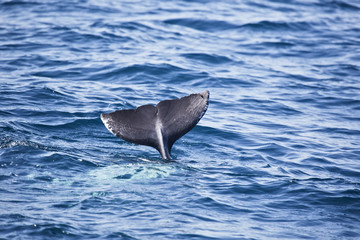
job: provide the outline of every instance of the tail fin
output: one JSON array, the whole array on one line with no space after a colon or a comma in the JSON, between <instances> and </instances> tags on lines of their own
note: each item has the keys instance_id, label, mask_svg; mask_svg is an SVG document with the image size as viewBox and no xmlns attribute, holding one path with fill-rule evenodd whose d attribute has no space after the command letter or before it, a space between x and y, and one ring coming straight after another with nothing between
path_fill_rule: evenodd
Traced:
<instances>
[{"instance_id":1,"label":"tail fin","mask_svg":"<svg viewBox=\"0 0 360 240\"><path fill-rule=\"evenodd\" d=\"M108 130L118 137L130 142L138 144L150 146L156 148L160 153L163 159L171 159L171 149L174 143L193 128L200 120L205 113L207 109L209 101L209 91L205 91L201 93L189 95L178 99L160 101L156 106L150 105L144 105L134 109L124 110L120 110L107 114L101 114L101 119Z\"/></svg>"}]
</instances>

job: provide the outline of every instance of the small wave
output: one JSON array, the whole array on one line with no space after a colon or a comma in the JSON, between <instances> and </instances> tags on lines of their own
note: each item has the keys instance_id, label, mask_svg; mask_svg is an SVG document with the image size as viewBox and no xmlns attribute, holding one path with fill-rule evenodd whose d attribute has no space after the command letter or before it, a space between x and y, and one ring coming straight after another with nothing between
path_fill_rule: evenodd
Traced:
<instances>
[{"instance_id":1,"label":"small wave","mask_svg":"<svg viewBox=\"0 0 360 240\"><path fill-rule=\"evenodd\" d=\"M197 60L212 64L223 64L232 62L232 60L227 57L213 54L197 53L188 53L180 55L182 56L192 60Z\"/></svg>"},{"instance_id":2,"label":"small wave","mask_svg":"<svg viewBox=\"0 0 360 240\"><path fill-rule=\"evenodd\" d=\"M69 209L75 207L80 203L76 201L68 200L70 201L66 201L61 203L53 204L52 207L56 208L65 209Z\"/></svg>"},{"instance_id":3,"label":"small wave","mask_svg":"<svg viewBox=\"0 0 360 240\"><path fill-rule=\"evenodd\" d=\"M208 85L212 87L222 87L227 88L232 86L235 87L242 87L246 88L253 87L257 86L260 82L253 79L246 79L248 78L242 79L241 77L237 78L221 77L210 77L206 79Z\"/></svg>"},{"instance_id":4,"label":"small wave","mask_svg":"<svg viewBox=\"0 0 360 240\"><path fill-rule=\"evenodd\" d=\"M26 51L31 52L36 50L52 48L56 46L53 45L48 43L42 43L32 42L28 41L30 42L16 43L10 44L6 44L0 45L0 50L3 51L8 51L12 52L21 51Z\"/></svg>"},{"instance_id":5,"label":"small wave","mask_svg":"<svg viewBox=\"0 0 360 240\"><path fill-rule=\"evenodd\" d=\"M322 8L326 8L327 10L332 12L341 9L341 10L352 11L356 11L360 10L360 6L357 6L358 3L355 2L351 3L341 0L331 0L333 1L328 1L315 3L315 5L316 5Z\"/></svg>"},{"instance_id":6,"label":"small wave","mask_svg":"<svg viewBox=\"0 0 360 240\"><path fill-rule=\"evenodd\" d=\"M91 126L99 126L100 120L99 116L95 118L87 118L73 119L66 123L55 125L37 124L38 127L53 128L61 131L67 129L79 130L80 131L84 129L86 129L90 130ZM100 114L97 115L100 116Z\"/></svg>"},{"instance_id":7,"label":"small wave","mask_svg":"<svg viewBox=\"0 0 360 240\"><path fill-rule=\"evenodd\" d=\"M44 71L40 71L32 73L32 76L38 77L55 78L80 78L83 76L82 72L78 70L73 70L69 69L67 70L60 70Z\"/></svg>"},{"instance_id":8,"label":"small wave","mask_svg":"<svg viewBox=\"0 0 360 240\"><path fill-rule=\"evenodd\" d=\"M110 234L105 237L105 239L119 239L134 240L139 239L131 236L131 235L121 232L114 232Z\"/></svg>"},{"instance_id":9,"label":"small wave","mask_svg":"<svg viewBox=\"0 0 360 240\"><path fill-rule=\"evenodd\" d=\"M319 132L328 134L333 135L337 135L342 136L346 135L351 136L360 136L360 130L355 129L341 128L331 127L328 127L324 128L319 128L312 131L317 132Z\"/></svg>"},{"instance_id":10,"label":"small wave","mask_svg":"<svg viewBox=\"0 0 360 240\"><path fill-rule=\"evenodd\" d=\"M204 214L204 215L195 214L187 212L179 212L180 217L181 216L185 216L188 222L189 220L190 222L190 219L198 220L204 222L217 222L217 219Z\"/></svg>"},{"instance_id":11,"label":"small wave","mask_svg":"<svg viewBox=\"0 0 360 240\"><path fill-rule=\"evenodd\" d=\"M16 223L7 226L1 229L3 233L2 237L6 237L7 239L11 239L18 238L22 236L30 236L34 238L38 237L43 238L55 237L59 238L66 237L73 237L76 235L69 233L75 229L69 225L65 224L59 224L45 223L37 224L35 219L31 218L30 217L29 221L35 221L35 223L24 222ZM13 221L16 219L11 218L7 220ZM22 219L23 221L27 219Z\"/></svg>"},{"instance_id":12,"label":"small wave","mask_svg":"<svg viewBox=\"0 0 360 240\"><path fill-rule=\"evenodd\" d=\"M85 32L83 33L72 30L69 30L62 34L61 39L62 37L63 42L68 43L81 43L86 42L89 44L91 44L93 42L104 40L104 39L101 35L93 33L92 34L90 33Z\"/></svg>"},{"instance_id":13,"label":"small wave","mask_svg":"<svg viewBox=\"0 0 360 240\"><path fill-rule=\"evenodd\" d=\"M225 31L223 30L233 29L238 27L240 26L225 21L217 20L205 20L201 19L183 18L180 18L176 19L169 19L164 21L165 24L178 25L183 26L201 31L210 32Z\"/></svg>"},{"instance_id":14,"label":"small wave","mask_svg":"<svg viewBox=\"0 0 360 240\"><path fill-rule=\"evenodd\" d=\"M32 233L27 233L31 236L35 237L37 236L42 238L46 237L57 238L61 238L65 237L70 238L78 237L79 236L73 233L72 232L76 230L75 228L68 224L54 223L42 223L40 224L34 224L29 227L32 227L31 232Z\"/></svg>"},{"instance_id":15,"label":"small wave","mask_svg":"<svg viewBox=\"0 0 360 240\"><path fill-rule=\"evenodd\" d=\"M244 24L238 27L241 29L255 31L306 31L314 31L315 29L315 24L307 21L291 22L264 21L260 21L260 22Z\"/></svg>"},{"instance_id":16,"label":"small wave","mask_svg":"<svg viewBox=\"0 0 360 240\"><path fill-rule=\"evenodd\" d=\"M28 6L34 6L41 5L41 3L34 1L29 1L13 0L8 0L3 2L2 1L1 6L8 7L14 7L21 6L19 7Z\"/></svg>"},{"instance_id":17,"label":"small wave","mask_svg":"<svg viewBox=\"0 0 360 240\"><path fill-rule=\"evenodd\" d=\"M89 175L95 182L103 184L106 182L111 183L115 183L120 181L139 180L143 180L155 178L162 178L167 177L172 173L176 172L176 167L171 165L162 164L158 164L148 163L150 164L145 164L113 165L96 169L90 172Z\"/></svg>"},{"instance_id":18,"label":"small wave","mask_svg":"<svg viewBox=\"0 0 360 240\"><path fill-rule=\"evenodd\" d=\"M345 167L341 166L342 167L332 166L326 166L328 167L323 167L327 170L332 173L335 173L340 174L344 176L351 177L356 177L360 176L360 171L356 171L355 169L349 169Z\"/></svg>"},{"instance_id":19,"label":"small wave","mask_svg":"<svg viewBox=\"0 0 360 240\"><path fill-rule=\"evenodd\" d=\"M299 115L303 113L299 110L284 104L277 101L267 100L248 98L246 99L241 100L241 104L247 106L248 106L249 109L253 109L255 111L266 112L270 115L285 116ZM257 124L261 124L259 123L254 123ZM287 126L282 126L285 127Z\"/></svg>"},{"instance_id":20,"label":"small wave","mask_svg":"<svg viewBox=\"0 0 360 240\"><path fill-rule=\"evenodd\" d=\"M74 114L59 112L54 112L50 111L49 113L54 113L59 115L55 115L55 120L49 117L45 121L44 118L41 122L33 121L36 123L20 122L11 123L13 131L16 132L29 133L35 135L43 136L48 132L52 133L51 136L56 135L56 134L66 130L77 130L80 132L85 130L90 131L91 126L99 126L100 121L100 117L92 118L77 118L72 115ZM60 118L58 117L65 118L59 120L56 118ZM40 114L40 117L43 117L43 114ZM70 116L69 119L65 117ZM36 115L36 113L31 113ZM97 115L100 116L100 114Z\"/></svg>"},{"instance_id":21,"label":"small wave","mask_svg":"<svg viewBox=\"0 0 360 240\"><path fill-rule=\"evenodd\" d=\"M51 149L47 146L42 145L35 142L24 140L13 140L12 138L8 137L2 137L0 140L0 149L13 148L19 146L29 147L35 149L48 150Z\"/></svg>"},{"instance_id":22,"label":"small wave","mask_svg":"<svg viewBox=\"0 0 360 240\"><path fill-rule=\"evenodd\" d=\"M256 149L256 151L262 152L265 153L270 156L275 157L285 156L289 151L290 150L286 147L279 144L273 143L269 143L271 144L267 144Z\"/></svg>"},{"instance_id":23,"label":"small wave","mask_svg":"<svg viewBox=\"0 0 360 240\"><path fill-rule=\"evenodd\" d=\"M332 164L334 163L329 160L323 157L322 158L313 156L306 158L302 160L302 163L311 163L319 165L325 165Z\"/></svg>"},{"instance_id":24,"label":"small wave","mask_svg":"<svg viewBox=\"0 0 360 240\"><path fill-rule=\"evenodd\" d=\"M130 82L138 81L144 82L144 79L148 79L145 81L149 81L149 78L154 78L155 75L157 80L161 80L165 78L172 79L172 77L175 73L184 72L185 70L179 67L174 66L169 64L158 64L160 65L152 64L136 64L116 69L113 68L109 70L103 71L99 73L93 74L91 78L95 80L109 81L115 80L122 79L122 81L126 80ZM144 76L140 78L139 76Z\"/></svg>"},{"instance_id":25,"label":"small wave","mask_svg":"<svg viewBox=\"0 0 360 240\"><path fill-rule=\"evenodd\" d=\"M8 62L11 66L12 65L20 67L24 67L28 66L28 67L32 66L41 67L55 67L66 66L74 64L72 61L62 60L53 60L41 55L37 54L32 54L28 55L22 56L14 60Z\"/></svg>"}]
</instances>

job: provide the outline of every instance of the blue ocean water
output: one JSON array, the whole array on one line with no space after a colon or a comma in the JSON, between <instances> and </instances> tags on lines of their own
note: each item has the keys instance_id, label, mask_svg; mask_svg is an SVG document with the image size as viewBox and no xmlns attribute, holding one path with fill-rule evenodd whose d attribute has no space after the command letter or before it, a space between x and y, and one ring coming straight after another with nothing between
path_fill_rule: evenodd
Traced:
<instances>
[{"instance_id":1,"label":"blue ocean water","mask_svg":"<svg viewBox=\"0 0 360 240\"><path fill-rule=\"evenodd\" d=\"M360 2L347 0L294 0L214 1L210 0L146 1L105 1L0 0L0 239L360 239ZM172 162L162 160L158 152L149 147L130 144L110 134L100 120L100 114L180 97L210 89L210 104L207 112L197 126L174 145Z\"/></svg>"}]
</instances>

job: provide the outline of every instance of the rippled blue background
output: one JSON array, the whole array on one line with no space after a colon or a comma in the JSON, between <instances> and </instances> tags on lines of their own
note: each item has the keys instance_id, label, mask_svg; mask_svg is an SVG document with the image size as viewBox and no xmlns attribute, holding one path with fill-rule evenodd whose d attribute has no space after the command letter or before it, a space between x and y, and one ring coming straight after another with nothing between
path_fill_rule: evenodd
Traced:
<instances>
[{"instance_id":1,"label":"rippled blue background","mask_svg":"<svg viewBox=\"0 0 360 240\"><path fill-rule=\"evenodd\" d=\"M360 239L360 2L347 0L200 1L101 1L1 0L0 8L0 239L274 239ZM174 162L162 161L157 151L149 147L130 144L110 134L99 119L100 113L129 108L206 90L211 92L209 109L198 125L173 146Z\"/></svg>"}]
</instances>

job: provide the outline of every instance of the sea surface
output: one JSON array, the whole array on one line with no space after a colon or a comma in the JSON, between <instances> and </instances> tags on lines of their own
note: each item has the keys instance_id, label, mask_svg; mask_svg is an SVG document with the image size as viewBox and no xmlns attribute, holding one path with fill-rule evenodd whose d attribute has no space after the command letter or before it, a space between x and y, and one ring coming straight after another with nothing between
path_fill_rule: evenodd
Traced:
<instances>
[{"instance_id":1,"label":"sea surface","mask_svg":"<svg viewBox=\"0 0 360 240\"><path fill-rule=\"evenodd\" d=\"M360 1L342 0L227 0L105 1L0 0L0 239L360 239ZM112 135L100 121L100 114L181 97L209 89L210 103L207 112L196 127L175 143L172 151L173 161L163 160L155 149L126 142Z\"/></svg>"}]
</instances>

